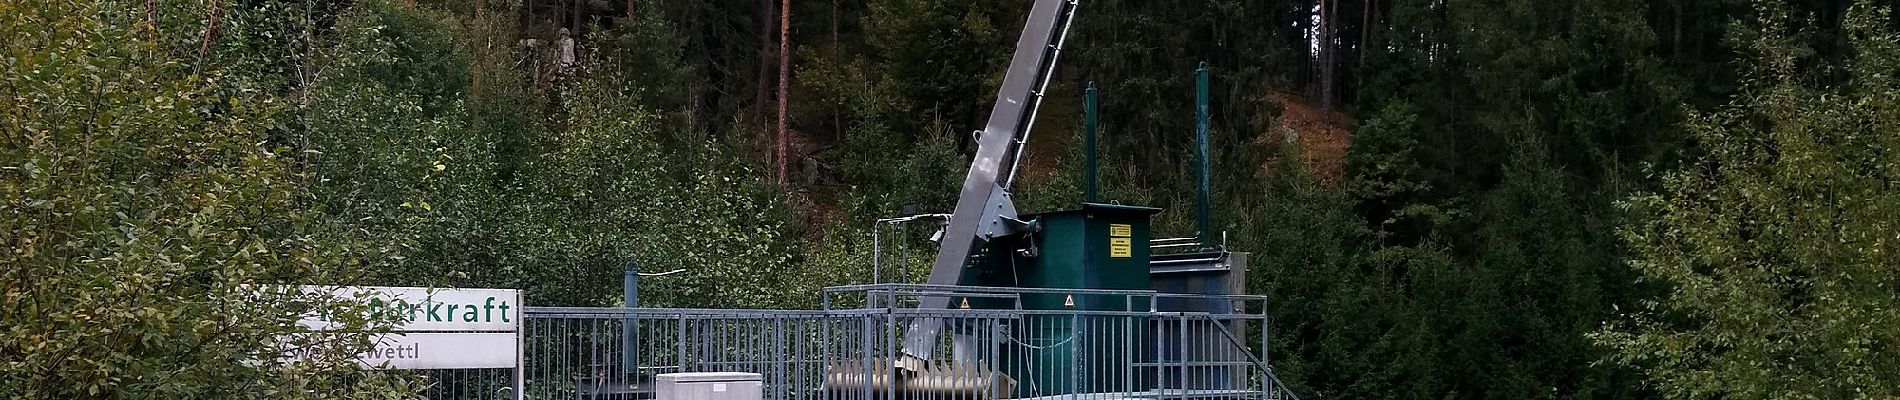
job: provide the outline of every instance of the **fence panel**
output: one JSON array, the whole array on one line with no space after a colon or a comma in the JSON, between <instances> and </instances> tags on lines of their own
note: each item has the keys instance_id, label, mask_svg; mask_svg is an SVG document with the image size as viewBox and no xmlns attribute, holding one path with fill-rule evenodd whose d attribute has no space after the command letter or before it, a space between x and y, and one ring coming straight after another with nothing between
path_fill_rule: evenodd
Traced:
<instances>
[{"instance_id":1,"label":"fence panel","mask_svg":"<svg viewBox=\"0 0 1900 400\"><path fill-rule=\"evenodd\" d=\"M450 369L418 370L410 371L419 375L424 386L421 394L421 398L434 399L480 400L515 400L515 368L485 368L483 369Z\"/></svg>"},{"instance_id":2,"label":"fence panel","mask_svg":"<svg viewBox=\"0 0 1900 400\"><path fill-rule=\"evenodd\" d=\"M1180 313L1070 310L925 310L894 308L806 311L582 308L528 308L524 326L524 399L651 399L655 375L672 372L750 372L762 375L766 400L978 400L1012 398L1168 399L1246 400L1290 398L1249 344L1265 323L1264 316ZM922 371L905 370L901 336L913 319L941 318L947 327Z\"/></svg>"}]
</instances>

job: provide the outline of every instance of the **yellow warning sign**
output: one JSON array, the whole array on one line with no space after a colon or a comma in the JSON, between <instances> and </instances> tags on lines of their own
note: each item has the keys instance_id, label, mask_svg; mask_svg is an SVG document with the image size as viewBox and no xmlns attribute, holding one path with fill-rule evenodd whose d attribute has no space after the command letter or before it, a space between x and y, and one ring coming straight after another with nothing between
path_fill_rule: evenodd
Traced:
<instances>
[{"instance_id":1,"label":"yellow warning sign","mask_svg":"<svg viewBox=\"0 0 1900 400\"><path fill-rule=\"evenodd\" d=\"M1110 238L1110 257L1119 258L1125 258L1132 257L1132 238Z\"/></svg>"},{"instance_id":2,"label":"yellow warning sign","mask_svg":"<svg viewBox=\"0 0 1900 400\"><path fill-rule=\"evenodd\" d=\"M1130 225L1126 224L1110 224L1109 236L1114 237L1132 237L1132 230Z\"/></svg>"}]
</instances>

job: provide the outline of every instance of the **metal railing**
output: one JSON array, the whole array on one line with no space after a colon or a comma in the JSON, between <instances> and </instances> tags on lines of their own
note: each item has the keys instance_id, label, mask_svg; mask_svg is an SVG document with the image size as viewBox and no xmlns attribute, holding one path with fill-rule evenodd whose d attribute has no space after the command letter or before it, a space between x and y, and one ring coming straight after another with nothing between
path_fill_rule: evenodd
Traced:
<instances>
[{"instance_id":1,"label":"metal railing","mask_svg":"<svg viewBox=\"0 0 1900 400\"><path fill-rule=\"evenodd\" d=\"M515 370L511 368L485 368L483 369L435 369L387 372L395 374L412 374L411 378L419 387L419 397L429 399L492 400L515 400Z\"/></svg>"},{"instance_id":2,"label":"metal railing","mask_svg":"<svg viewBox=\"0 0 1900 400\"><path fill-rule=\"evenodd\" d=\"M701 309L575 308L528 307L524 311L523 396L529 399L652 399L654 375L672 372L736 371L762 374L766 400L970 400L1020 398L1163 399L1294 399L1275 378L1265 356L1265 301L1257 296L1204 296L1131 291L989 288L919 285L865 285L826 289L826 309L806 311ZM946 327L931 365L918 372L899 368L904 328L915 318L940 318ZM1168 311L1170 301L1228 301L1240 303L1232 314ZM949 296L970 307L932 310L907 307L916 297ZM1056 297L1069 299L1072 306L1038 310Z\"/></svg>"}]
</instances>

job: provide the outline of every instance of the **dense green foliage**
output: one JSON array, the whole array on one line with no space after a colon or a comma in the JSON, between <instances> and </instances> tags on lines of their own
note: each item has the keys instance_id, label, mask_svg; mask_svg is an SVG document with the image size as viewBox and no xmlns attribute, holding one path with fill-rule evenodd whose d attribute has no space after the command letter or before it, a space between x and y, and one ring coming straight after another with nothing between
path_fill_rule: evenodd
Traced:
<instances>
[{"instance_id":1,"label":"dense green foliage","mask_svg":"<svg viewBox=\"0 0 1900 400\"><path fill-rule=\"evenodd\" d=\"M305 175L290 164L293 149L271 143L268 132L288 119L282 97L244 89L242 71L186 63L162 50L166 43L141 35L163 26L127 24L113 6L67 1L34 1L0 5L0 35L6 36L0 86L4 138L0 142L0 269L0 391L17 398L217 398L398 397L412 389L400 376L357 372L351 355L370 344L366 334L291 335L300 316L320 309L365 334L387 325L354 305L273 285L351 282L362 277L358 242L325 234L335 223L306 207ZM280 348L322 349L301 363L281 358Z\"/></svg>"},{"instance_id":2,"label":"dense green foliage","mask_svg":"<svg viewBox=\"0 0 1900 400\"><path fill-rule=\"evenodd\" d=\"M280 397L227 382L320 397L403 393L407 377L356 373L342 358L279 364L264 349L304 311L342 306L249 288L277 283L521 287L532 305L599 306L618 304L622 271L681 272L642 281L645 305L697 307L811 307L820 286L869 281L875 240L886 280L928 265L930 227L871 227L909 203L928 213L950 210L970 153L969 134L986 116L1028 3L937 0L792 1L788 117L791 184L774 185L778 1L283 1L104 2L33 0L0 3L5 137L0 137L0 364L0 390L32 397ZM1191 233L1192 71L1203 62L1213 70L1213 216L1230 249L1252 252L1251 289L1272 298L1271 356L1277 374L1306 398L1890 397L1895 395L1894 165L1897 59L1894 16L1871 1L1850 10L1845 2L1561 0L1214 0L1201 1L1085 0L1030 143L1016 200L1027 213L1072 207L1081 199L1080 91L1091 80L1103 89L1102 184L1108 200L1170 208L1156 221L1163 237ZM1330 138L1292 119L1315 111L1349 136ZM560 29L576 32L576 63L564 63ZM1350 140L1342 155L1302 145ZM331 342L339 356L363 342Z\"/></svg>"},{"instance_id":3,"label":"dense green foliage","mask_svg":"<svg viewBox=\"0 0 1900 400\"><path fill-rule=\"evenodd\" d=\"M1766 10L1744 44L1754 60L1741 91L1729 105L1693 116L1686 127L1703 152L1682 169L1663 173L1660 191L1634 197L1625 204L1644 217L1621 230L1636 256L1631 264L1645 276L1670 287L1667 296L1627 305L1626 315L1598 336L1618 351L1615 360L1648 370L1662 393L1678 398L1888 398L1900 395L1900 362L1891 346L1900 338L1900 292L1895 291L1900 264L1897 258L1900 167L1890 157L1900 142L1900 82L1892 74L1900 69L1900 36L1891 23L1891 11L1862 2L1846 13L1847 59L1813 64L1814 53L1797 40L1802 19L1779 10ZM1803 74L1804 65L1822 65L1838 70L1821 78Z\"/></svg>"}]
</instances>

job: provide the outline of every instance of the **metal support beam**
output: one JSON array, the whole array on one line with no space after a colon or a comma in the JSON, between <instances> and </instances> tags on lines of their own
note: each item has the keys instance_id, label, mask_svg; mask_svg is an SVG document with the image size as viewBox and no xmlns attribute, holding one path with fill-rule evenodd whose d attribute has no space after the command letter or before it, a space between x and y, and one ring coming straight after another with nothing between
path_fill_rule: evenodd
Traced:
<instances>
[{"instance_id":1,"label":"metal support beam","mask_svg":"<svg viewBox=\"0 0 1900 400\"><path fill-rule=\"evenodd\" d=\"M1197 166L1196 215L1196 225L1199 242L1204 246L1212 245L1210 225L1210 191L1209 130L1210 109L1209 111L1210 71L1206 62L1201 62L1196 72L1196 88L1195 101L1196 119L1195 126L1198 162Z\"/></svg>"},{"instance_id":2,"label":"metal support beam","mask_svg":"<svg viewBox=\"0 0 1900 400\"><path fill-rule=\"evenodd\" d=\"M1028 16L987 123L977 139L978 146L943 238L927 282L931 284L953 285L959 283L965 264L971 255L998 233L1004 219L1013 221L1015 217L1008 193L1023 146L1066 36L1078 0L1036 0ZM913 318L904 335L905 370L920 371L931 358L944 322L936 318ZM923 297L918 300L918 308L941 309L948 307L950 299L946 297Z\"/></svg>"},{"instance_id":3,"label":"metal support beam","mask_svg":"<svg viewBox=\"0 0 1900 400\"><path fill-rule=\"evenodd\" d=\"M1085 202L1098 202L1098 182L1097 177L1098 169L1097 158L1098 112L1098 90L1092 80L1086 88L1084 113L1085 121L1085 136L1084 140L1085 154Z\"/></svg>"}]
</instances>

